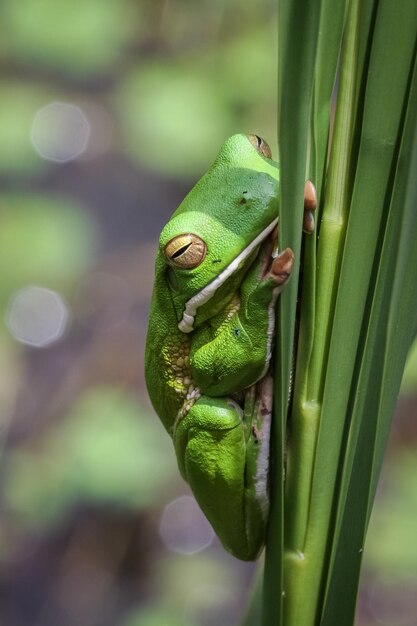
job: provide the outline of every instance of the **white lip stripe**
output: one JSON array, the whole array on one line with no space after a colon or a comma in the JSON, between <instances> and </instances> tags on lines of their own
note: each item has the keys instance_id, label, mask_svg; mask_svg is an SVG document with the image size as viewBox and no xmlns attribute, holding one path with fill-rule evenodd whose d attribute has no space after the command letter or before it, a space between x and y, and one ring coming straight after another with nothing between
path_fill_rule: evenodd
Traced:
<instances>
[{"instance_id":1,"label":"white lip stripe","mask_svg":"<svg viewBox=\"0 0 417 626\"><path fill-rule=\"evenodd\" d=\"M184 333L192 332L194 320L198 308L210 300L217 290L238 268L241 263L250 255L254 248L266 238L272 231L278 222L277 218L267 226L240 254L211 282L198 293L186 302L182 320L178 324L178 329Z\"/></svg>"}]
</instances>

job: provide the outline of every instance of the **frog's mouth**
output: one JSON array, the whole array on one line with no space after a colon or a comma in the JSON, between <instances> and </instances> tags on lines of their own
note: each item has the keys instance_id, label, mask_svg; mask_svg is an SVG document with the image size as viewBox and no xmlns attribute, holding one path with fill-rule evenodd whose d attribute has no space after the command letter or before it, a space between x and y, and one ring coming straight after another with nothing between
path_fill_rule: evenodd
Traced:
<instances>
[{"instance_id":1,"label":"frog's mouth","mask_svg":"<svg viewBox=\"0 0 417 626\"><path fill-rule=\"evenodd\" d=\"M228 278L241 267L242 263L248 258L255 248L267 238L271 234L278 223L278 218L276 218L236 257L233 260L219 275L199 292L186 302L182 318L178 325L179 330L185 333L189 333L193 331L194 320L197 313L198 308L207 303Z\"/></svg>"}]
</instances>

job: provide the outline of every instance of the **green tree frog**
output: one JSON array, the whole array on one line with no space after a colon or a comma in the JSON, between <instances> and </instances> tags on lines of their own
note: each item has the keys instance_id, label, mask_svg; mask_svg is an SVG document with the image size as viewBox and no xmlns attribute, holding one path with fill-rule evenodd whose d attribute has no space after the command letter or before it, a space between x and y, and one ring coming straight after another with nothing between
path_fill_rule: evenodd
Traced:
<instances>
[{"instance_id":1,"label":"green tree frog","mask_svg":"<svg viewBox=\"0 0 417 626\"><path fill-rule=\"evenodd\" d=\"M259 136L238 134L231 137L225 142L211 168L188 194L164 228L160 236L146 348L145 373L148 391L153 405L173 441L180 472L191 488L199 504L226 549L239 559L254 560L263 548L269 505L268 488L269 440L272 405L272 376L270 367L277 297L290 276L294 258L290 249L277 253L279 165L272 160L269 146ZM306 230L312 230L311 213L307 212Z\"/></svg>"}]
</instances>

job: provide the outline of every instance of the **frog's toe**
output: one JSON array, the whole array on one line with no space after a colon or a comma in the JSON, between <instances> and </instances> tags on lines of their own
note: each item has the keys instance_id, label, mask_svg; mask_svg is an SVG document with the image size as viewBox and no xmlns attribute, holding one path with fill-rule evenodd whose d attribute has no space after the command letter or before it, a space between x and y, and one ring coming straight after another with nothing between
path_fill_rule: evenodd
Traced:
<instances>
[{"instance_id":1,"label":"frog's toe","mask_svg":"<svg viewBox=\"0 0 417 626\"><path fill-rule=\"evenodd\" d=\"M293 251L289 248L287 248L282 252L273 260L270 271L270 275L275 279L277 285L281 285L285 284L290 277L294 261L294 256Z\"/></svg>"},{"instance_id":2,"label":"frog's toe","mask_svg":"<svg viewBox=\"0 0 417 626\"><path fill-rule=\"evenodd\" d=\"M313 183L308 179L305 184L304 191L304 205L303 228L303 232L310 234L314 231L314 212L317 207L317 194L316 189Z\"/></svg>"}]
</instances>

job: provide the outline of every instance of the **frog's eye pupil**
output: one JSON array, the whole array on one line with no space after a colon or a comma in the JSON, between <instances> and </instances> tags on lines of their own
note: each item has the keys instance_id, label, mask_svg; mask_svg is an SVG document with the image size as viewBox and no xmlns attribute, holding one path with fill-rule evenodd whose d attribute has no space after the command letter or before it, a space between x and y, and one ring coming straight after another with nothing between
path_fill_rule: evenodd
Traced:
<instances>
[{"instance_id":1,"label":"frog's eye pupil","mask_svg":"<svg viewBox=\"0 0 417 626\"><path fill-rule=\"evenodd\" d=\"M172 254L171 259L175 259L184 254L186 250L190 247L191 244L186 244L188 245L185 245L176 251Z\"/></svg>"}]
</instances>

